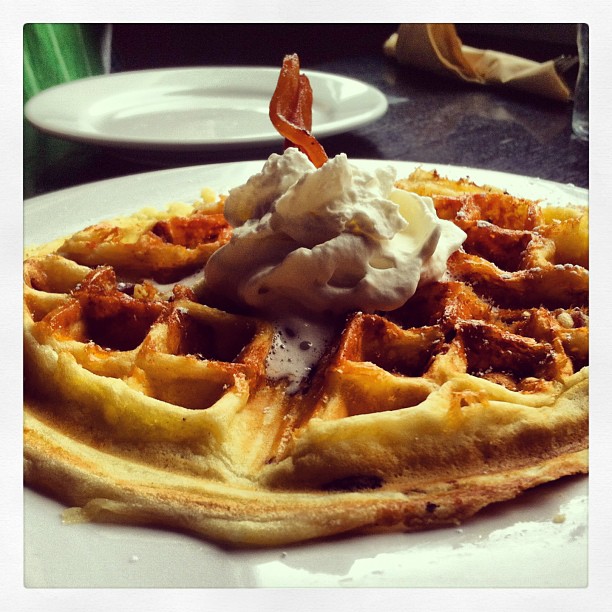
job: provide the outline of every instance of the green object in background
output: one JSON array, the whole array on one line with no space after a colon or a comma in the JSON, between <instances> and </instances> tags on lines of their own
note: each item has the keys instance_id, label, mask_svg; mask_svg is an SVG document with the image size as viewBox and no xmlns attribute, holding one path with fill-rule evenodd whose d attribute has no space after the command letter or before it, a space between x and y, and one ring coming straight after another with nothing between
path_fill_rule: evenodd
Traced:
<instances>
[{"instance_id":1,"label":"green object in background","mask_svg":"<svg viewBox=\"0 0 612 612\"><path fill-rule=\"evenodd\" d=\"M24 103L34 95L52 86L77 79L104 73L102 57L102 44L105 24L32 23L24 25L23 36L23 62L24 78L23 83Z\"/></svg>"},{"instance_id":2,"label":"green object in background","mask_svg":"<svg viewBox=\"0 0 612 612\"><path fill-rule=\"evenodd\" d=\"M44 23L27 23L23 29L23 103L42 91L56 85L86 77L103 74L109 70L104 64L110 62L110 30L106 24ZM55 164L71 159L76 173L83 151L82 146L41 133L24 119L24 197L31 197L37 194L37 179L44 174L52 175Z\"/></svg>"}]
</instances>

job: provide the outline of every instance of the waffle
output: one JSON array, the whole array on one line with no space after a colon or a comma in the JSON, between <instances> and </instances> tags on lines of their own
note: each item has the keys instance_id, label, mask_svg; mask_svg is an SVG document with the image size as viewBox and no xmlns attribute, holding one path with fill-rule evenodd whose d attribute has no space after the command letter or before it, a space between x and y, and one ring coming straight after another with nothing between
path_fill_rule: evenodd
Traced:
<instances>
[{"instance_id":1,"label":"waffle","mask_svg":"<svg viewBox=\"0 0 612 612\"><path fill-rule=\"evenodd\" d=\"M276 546L339 534L419 530L462 523L491 503L513 499L526 489L587 470L588 424L588 232L585 208L545 206L496 189L418 169L396 187L432 197L439 216L458 224L468 235L463 247L451 256L444 279L421 286L405 306L387 313L351 312L339 321L333 337L310 372L297 386L270 376L265 364L279 337L274 322L218 301L208 292L200 271L212 253L230 239L231 229L222 215L224 199L207 195L193 205L151 210L94 225L69 237L27 250L24 266L25 482L70 506L63 515L66 522L93 521L144 524L186 531L208 539L240 546Z\"/></svg>"}]
</instances>

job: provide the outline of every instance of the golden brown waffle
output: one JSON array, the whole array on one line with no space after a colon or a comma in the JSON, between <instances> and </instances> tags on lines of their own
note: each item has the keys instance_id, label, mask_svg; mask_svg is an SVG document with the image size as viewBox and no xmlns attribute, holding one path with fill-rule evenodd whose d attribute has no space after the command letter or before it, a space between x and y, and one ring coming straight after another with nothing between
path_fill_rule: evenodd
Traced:
<instances>
[{"instance_id":1,"label":"golden brown waffle","mask_svg":"<svg viewBox=\"0 0 612 612\"><path fill-rule=\"evenodd\" d=\"M397 186L433 197L439 216L453 221L469 235L462 249L451 257L446 279L420 288L404 307L386 314L352 313L339 325L333 343L297 393L287 393L286 382L267 379L265 361L273 343L274 327L270 321L226 309L208 295L197 274L211 254L232 234L222 215L223 202L196 204L193 210L144 211L131 217L95 225L61 241L29 251L24 265L25 443L25 481L67 503L66 519L142 523L187 530L208 538L243 545L278 545L352 531L413 530L462 522L490 503L511 499L527 488L587 470L588 418L588 235L586 210L578 207L548 207L464 180L455 182L419 169Z\"/></svg>"}]
</instances>

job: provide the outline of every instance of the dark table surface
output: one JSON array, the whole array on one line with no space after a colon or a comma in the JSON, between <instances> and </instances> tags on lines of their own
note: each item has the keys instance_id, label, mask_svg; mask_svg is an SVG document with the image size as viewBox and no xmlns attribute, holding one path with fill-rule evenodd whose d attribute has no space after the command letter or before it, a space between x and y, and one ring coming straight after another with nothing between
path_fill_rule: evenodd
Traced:
<instances>
[{"instance_id":1,"label":"dark table surface","mask_svg":"<svg viewBox=\"0 0 612 612\"><path fill-rule=\"evenodd\" d=\"M135 45L135 33L119 29L114 39L119 53L123 52L122 70L190 65L253 64L279 65L285 52L299 51L303 71L318 70L356 78L377 87L388 97L389 109L385 116L375 122L347 133L320 139L329 156L343 151L351 157L447 164L496 170L588 187L589 183L588 143L581 142L572 135L571 125L572 105L438 77L403 66L384 56L381 45L396 26L376 26L369 45L345 44L341 52L301 50L300 41L293 35L293 49L282 39L276 41L284 50L270 49L268 54L256 54L243 49L233 54L208 55L206 63L194 53L190 56L169 53L153 55ZM37 132L24 121L24 194L26 198L80 184L168 167L266 158L275 148L249 149L240 151L165 158L156 162L147 159L146 164L128 160L109 150L83 144L71 143ZM549 59L559 53L573 50L538 44L533 53ZM158 34L158 48L164 45ZM126 51L126 41L131 41L131 47ZM467 41L484 44L490 41ZM520 50L529 49L523 43Z\"/></svg>"}]
</instances>

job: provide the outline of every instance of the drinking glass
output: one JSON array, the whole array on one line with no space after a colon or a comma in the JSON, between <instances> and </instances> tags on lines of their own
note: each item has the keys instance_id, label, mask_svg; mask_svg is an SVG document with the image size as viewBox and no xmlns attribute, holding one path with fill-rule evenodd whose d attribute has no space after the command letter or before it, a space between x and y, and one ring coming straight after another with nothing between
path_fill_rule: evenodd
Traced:
<instances>
[{"instance_id":1,"label":"drinking glass","mask_svg":"<svg viewBox=\"0 0 612 612\"><path fill-rule=\"evenodd\" d=\"M574 104L572 122L573 133L580 139L588 142L589 136L589 29L587 24L578 24L577 41L579 60L579 68L577 80L574 93Z\"/></svg>"}]
</instances>

